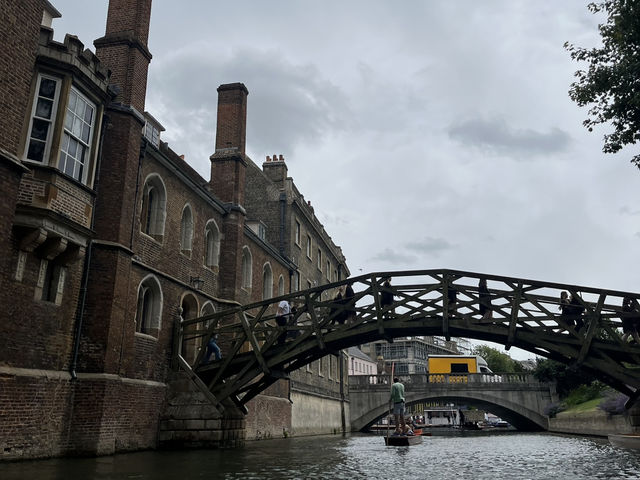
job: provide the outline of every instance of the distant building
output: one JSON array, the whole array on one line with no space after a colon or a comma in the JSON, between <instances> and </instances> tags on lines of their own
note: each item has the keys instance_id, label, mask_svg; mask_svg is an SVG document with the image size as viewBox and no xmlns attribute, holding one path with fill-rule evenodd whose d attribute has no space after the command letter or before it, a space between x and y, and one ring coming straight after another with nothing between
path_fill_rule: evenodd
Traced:
<instances>
[{"instance_id":1,"label":"distant building","mask_svg":"<svg viewBox=\"0 0 640 480\"><path fill-rule=\"evenodd\" d=\"M375 341L361 346L362 351L372 358L377 358L379 373L390 373L392 363L394 368L394 373L401 375L428 373L428 354L461 354L466 353L466 340L460 339L464 348L460 348L456 338L448 342L440 337L426 336L428 337L417 337L395 338L392 343L382 340Z\"/></svg>"},{"instance_id":2,"label":"distant building","mask_svg":"<svg viewBox=\"0 0 640 480\"><path fill-rule=\"evenodd\" d=\"M357 347L351 347L347 350L348 362L348 375L377 375L377 363L361 350Z\"/></svg>"}]
</instances>

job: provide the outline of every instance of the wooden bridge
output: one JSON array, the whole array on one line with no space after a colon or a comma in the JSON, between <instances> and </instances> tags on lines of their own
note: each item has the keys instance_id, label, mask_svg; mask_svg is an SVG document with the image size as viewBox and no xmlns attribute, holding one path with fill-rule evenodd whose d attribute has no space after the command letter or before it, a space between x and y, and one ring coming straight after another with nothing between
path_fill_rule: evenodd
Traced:
<instances>
[{"instance_id":1,"label":"wooden bridge","mask_svg":"<svg viewBox=\"0 0 640 480\"><path fill-rule=\"evenodd\" d=\"M206 316L180 322L175 341L176 363L193 372L196 380L220 409L232 402L240 408L270 385L290 372L330 353L375 340L409 336L435 336L471 338L516 347L581 369L630 397L627 406L633 405L640 394L640 346L622 341L622 318L638 316L640 294L451 270L423 270L373 273L247 305L240 305ZM559 307L562 290L576 298L583 311L573 316L561 315ZM204 363L204 347L213 334L218 334L218 343L223 351L223 360ZM279 327L275 320L276 307L281 300L286 300L296 309L287 326ZM490 293L492 315L488 318L480 313L479 283L480 279L487 280ZM385 277L392 277L393 305L382 307L380 300ZM337 288L353 284L355 295L345 303L334 301ZM636 311L626 313L622 306L624 298L632 299ZM188 363L179 352L188 350L195 352L200 351ZM339 322L346 316L351 317L344 323Z\"/></svg>"}]
</instances>

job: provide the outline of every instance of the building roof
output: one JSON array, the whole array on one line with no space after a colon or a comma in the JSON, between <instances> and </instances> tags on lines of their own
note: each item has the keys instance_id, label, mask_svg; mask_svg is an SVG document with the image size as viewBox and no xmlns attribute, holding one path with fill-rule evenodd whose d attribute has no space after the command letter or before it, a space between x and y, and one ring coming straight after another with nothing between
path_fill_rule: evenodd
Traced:
<instances>
[{"instance_id":1,"label":"building roof","mask_svg":"<svg viewBox=\"0 0 640 480\"><path fill-rule=\"evenodd\" d=\"M357 347L349 347L348 350L348 355L354 357L360 358L360 359L375 363L368 355L363 352Z\"/></svg>"}]
</instances>

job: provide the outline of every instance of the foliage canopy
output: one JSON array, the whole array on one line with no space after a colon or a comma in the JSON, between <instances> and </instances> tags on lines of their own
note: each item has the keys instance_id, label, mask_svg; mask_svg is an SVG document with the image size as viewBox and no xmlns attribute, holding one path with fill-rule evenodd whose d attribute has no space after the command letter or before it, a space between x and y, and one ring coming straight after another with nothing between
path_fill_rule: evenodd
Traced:
<instances>
[{"instance_id":1,"label":"foliage canopy","mask_svg":"<svg viewBox=\"0 0 640 480\"><path fill-rule=\"evenodd\" d=\"M520 363L514 360L507 354L503 353L496 349L487 345L476 345L473 350L473 355L479 355L487 361L488 366L493 372L500 373L516 373L521 372L524 370Z\"/></svg>"},{"instance_id":2,"label":"foliage canopy","mask_svg":"<svg viewBox=\"0 0 640 480\"><path fill-rule=\"evenodd\" d=\"M588 112L589 116L582 124L590 131L598 124L611 123L614 132L605 134L603 150L606 153L616 153L626 145L636 144L640 139L640 0L607 0L587 5L592 13L606 12L607 22L599 25L602 47L589 49L577 47L567 42L564 46L570 53L572 60L588 62L588 70L579 70L575 73L576 81L572 83L569 92L570 98L580 106L592 105ZM640 169L640 153L632 157L631 161Z\"/></svg>"}]
</instances>

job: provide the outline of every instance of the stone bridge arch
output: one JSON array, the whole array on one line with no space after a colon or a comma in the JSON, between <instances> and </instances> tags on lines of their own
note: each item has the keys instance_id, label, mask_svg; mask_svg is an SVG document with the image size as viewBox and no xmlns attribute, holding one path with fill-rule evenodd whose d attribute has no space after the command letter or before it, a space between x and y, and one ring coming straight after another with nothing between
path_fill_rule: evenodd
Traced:
<instances>
[{"instance_id":1,"label":"stone bridge arch","mask_svg":"<svg viewBox=\"0 0 640 480\"><path fill-rule=\"evenodd\" d=\"M548 419L544 414L544 407L556 398L554 385L536 382L530 375L514 374L496 374L503 381L495 382L474 381L467 383L429 383L425 381L426 375L411 375L399 377L405 385L405 394L407 406L434 400L467 405L491 412L510 423L518 430L533 431L548 430ZM389 385L382 377L352 376L350 380L350 423L352 431L364 430L389 413ZM480 380L481 375L469 376Z\"/></svg>"}]
</instances>

